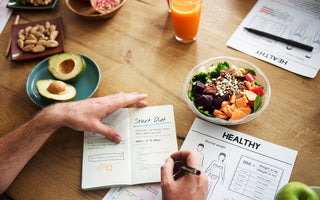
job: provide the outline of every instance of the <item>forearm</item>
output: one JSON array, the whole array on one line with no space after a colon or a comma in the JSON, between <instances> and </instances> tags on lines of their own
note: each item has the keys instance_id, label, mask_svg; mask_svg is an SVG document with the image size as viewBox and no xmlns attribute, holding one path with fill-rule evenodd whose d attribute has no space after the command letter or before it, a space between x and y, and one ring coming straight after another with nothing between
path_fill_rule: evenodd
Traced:
<instances>
[{"instance_id":1,"label":"forearm","mask_svg":"<svg viewBox=\"0 0 320 200\"><path fill-rule=\"evenodd\" d=\"M54 105L44 109L40 112L33 118L29 121L17 128L11 132L5 135L0 138L0 159L1 163L0 168L0 195L7 189L14 179L26 164L34 155L41 147L45 142L61 125L61 120L55 120L59 114Z\"/></svg>"},{"instance_id":2,"label":"forearm","mask_svg":"<svg viewBox=\"0 0 320 200\"><path fill-rule=\"evenodd\" d=\"M55 104L44 109L40 112L32 119L15 130L0 138L0 194L4 192L8 187L20 171L51 135L54 132L59 128L65 126L80 131L90 131L102 134L112 141L119 143L121 142L121 135L115 130L102 123L101 120L109 113L128 105L134 104L140 107L148 106L144 100L147 98L147 94L139 94L135 92L133 93L120 93L113 95L102 97L89 99L73 102Z\"/></svg>"}]
</instances>

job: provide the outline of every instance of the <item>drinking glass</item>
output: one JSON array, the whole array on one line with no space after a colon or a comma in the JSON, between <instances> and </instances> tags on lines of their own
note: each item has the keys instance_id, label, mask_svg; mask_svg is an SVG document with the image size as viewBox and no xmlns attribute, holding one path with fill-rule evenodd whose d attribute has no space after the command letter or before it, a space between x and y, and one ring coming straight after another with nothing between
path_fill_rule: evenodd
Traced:
<instances>
[{"instance_id":1,"label":"drinking glass","mask_svg":"<svg viewBox=\"0 0 320 200\"><path fill-rule=\"evenodd\" d=\"M202 0L169 0L172 21L175 32L175 37L179 42L187 44L192 42L196 40L200 19L201 10L202 4Z\"/></svg>"}]
</instances>

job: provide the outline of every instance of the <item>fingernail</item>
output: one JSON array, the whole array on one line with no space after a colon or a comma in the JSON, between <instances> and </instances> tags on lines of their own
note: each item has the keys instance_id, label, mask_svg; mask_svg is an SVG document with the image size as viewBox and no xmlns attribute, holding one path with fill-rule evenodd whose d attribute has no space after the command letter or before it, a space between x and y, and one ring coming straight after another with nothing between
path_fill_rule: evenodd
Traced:
<instances>
[{"instance_id":1,"label":"fingernail","mask_svg":"<svg viewBox=\"0 0 320 200\"><path fill-rule=\"evenodd\" d=\"M114 142L120 143L122 139L123 138L119 135L117 135L113 138Z\"/></svg>"}]
</instances>

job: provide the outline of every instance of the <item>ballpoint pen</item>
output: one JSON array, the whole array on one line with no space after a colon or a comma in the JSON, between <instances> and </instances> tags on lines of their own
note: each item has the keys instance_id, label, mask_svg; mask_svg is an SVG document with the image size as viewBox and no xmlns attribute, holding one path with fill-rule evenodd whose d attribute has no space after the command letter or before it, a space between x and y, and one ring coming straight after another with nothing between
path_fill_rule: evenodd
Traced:
<instances>
[{"instance_id":1,"label":"ballpoint pen","mask_svg":"<svg viewBox=\"0 0 320 200\"><path fill-rule=\"evenodd\" d=\"M312 51L313 49L313 47L296 41L288 39L275 35L262 31L256 29L245 27L243 28L246 29L246 30L257 35L272 39L276 41L282 42L295 47L306 50L307 51Z\"/></svg>"},{"instance_id":2,"label":"ballpoint pen","mask_svg":"<svg viewBox=\"0 0 320 200\"><path fill-rule=\"evenodd\" d=\"M174 163L175 167L186 172L191 173L196 175L200 175L201 173L201 171L191 167L182 163L178 161L174 161Z\"/></svg>"}]
</instances>

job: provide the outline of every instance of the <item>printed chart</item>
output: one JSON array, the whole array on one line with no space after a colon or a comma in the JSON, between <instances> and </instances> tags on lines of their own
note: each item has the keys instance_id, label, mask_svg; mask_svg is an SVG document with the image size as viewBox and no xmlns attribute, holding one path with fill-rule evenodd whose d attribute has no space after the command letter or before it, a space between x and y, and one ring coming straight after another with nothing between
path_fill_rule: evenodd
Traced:
<instances>
[{"instance_id":1,"label":"printed chart","mask_svg":"<svg viewBox=\"0 0 320 200\"><path fill-rule=\"evenodd\" d=\"M229 188L231 190L245 196L255 199L259 200L266 199L273 199L275 195L275 191L277 191L281 177L283 173L283 169L278 168L270 165L251 158L245 156L241 156L238 166L235 172Z\"/></svg>"},{"instance_id":2,"label":"printed chart","mask_svg":"<svg viewBox=\"0 0 320 200\"><path fill-rule=\"evenodd\" d=\"M228 46L287 70L306 77L313 78L316 76L320 68L320 14L320 1L314 0L259 0L239 26L227 42ZM285 42L276 40L247 31L244 27L254 29L265 32L269 34L277 36L313 47L312 51L303 49L297 46L292 45Z\"/></svg>"}]
</instances>

